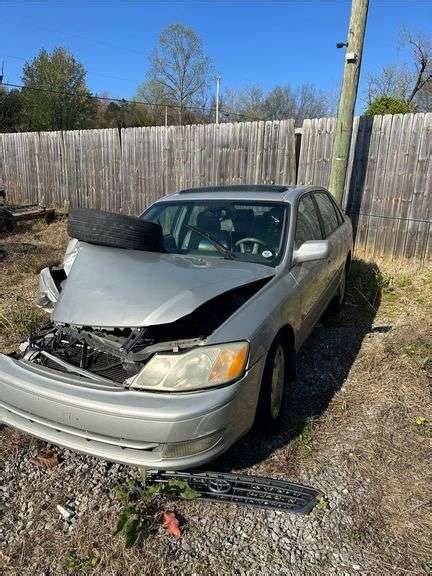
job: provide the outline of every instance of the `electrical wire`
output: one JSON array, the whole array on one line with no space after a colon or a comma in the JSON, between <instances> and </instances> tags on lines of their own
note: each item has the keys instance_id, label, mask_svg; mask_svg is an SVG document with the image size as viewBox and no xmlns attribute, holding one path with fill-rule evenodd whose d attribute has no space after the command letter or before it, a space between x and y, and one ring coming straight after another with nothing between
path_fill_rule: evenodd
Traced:
<instances>
[{"instance_id":1,"label":"electrical wire","mask_svg":"<svg viewBox=\"0 0 432 576\"><path fill-rule=\"evenodd\" d=\"M183 106L172 104L165 104L153 102L145 100L131 100L123 98L119 98L90 94L90 98L102 101L135 104L141 104L152 107L163 109L167 108L173 110L180 110L201 111L202 113L215 111L215 107L197 106ZM1 82L0 85L18 89L25 89L39 91L64 96L76 96L76 94L51 89L53 88L39 87L27 87L23 85L5 82ZM258 121L263 119L227 110L222 107L221 106L220 111L227 116L232 116L249 120Z\"/></svg>"}]
</instances>

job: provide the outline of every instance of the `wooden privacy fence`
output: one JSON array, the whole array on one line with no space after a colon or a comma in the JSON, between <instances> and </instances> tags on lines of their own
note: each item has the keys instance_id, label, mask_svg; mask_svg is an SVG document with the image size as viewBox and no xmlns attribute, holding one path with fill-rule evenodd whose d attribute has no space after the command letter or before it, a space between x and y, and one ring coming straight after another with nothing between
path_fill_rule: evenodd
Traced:
<instances>
[{"instance_id":1,"label":"wooden privacy fence","mask_svg":"<svg viewBox=\"0 0 432 576\"><path fill-rule=\"evenodd\" d=\"M185 187L220 184L263 183L296 184L316 184L326 187L328 183L335 123L334 117L304 121L297 158L293 120L165 127L156 127L32 133L0 134L0 188L4 187L11 199L37 202L47 205L85 206L127 213L137 214L147 205L163 195ZM347 182L343 204L353 221L356 234L356 246L373 256L387 255L429 261L431 256L432 185L431 181L432 113L355 118Z\"/></svg>"},{"instance_id":2,"label":"wooden privacy fence","mask_svg":"<svg viewBox=\"0 0 432 576\"><path fill-rule=\"evenodd\" d=\"M343 204L352 219L356 234L356 247L364 249L371 256L395 256L429 261L432 255L431 229L432 211L432 113L417 113L355 118L348 173ZM336 119L332 118L304 120L297 180L299 184L317 184L328 187L333 141Z\"/></svg>"},{"instance_id":3,"label":"wooden privacy fence","mask_svg":"<svg viewBox=\"0 0 432 576\"><path fill-rule=\"evenodd\" d=\"M24 199L50 205L84 206L136 214L147 205L163 195L186 187L221 184L237 184L247 182L295 184L294 120L278 121L160 127L92 130L55 132L0 134L0 186L6 189L11 198Z\"/></svg>"}]
</instances>

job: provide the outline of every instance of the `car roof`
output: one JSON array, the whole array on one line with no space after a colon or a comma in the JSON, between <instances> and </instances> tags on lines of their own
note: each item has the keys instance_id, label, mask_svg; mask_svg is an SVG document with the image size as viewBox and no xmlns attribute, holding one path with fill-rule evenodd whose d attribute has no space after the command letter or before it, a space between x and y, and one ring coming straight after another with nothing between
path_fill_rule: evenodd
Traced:
<instances>
[{"instance_id":1,"label":"car roof","mask_svg":"<svg viewBox=\"0 0 432 576\"><path fill-rule=\"evenodd\" d=\"M314 190L321 188L316 186L286 186L266 185L246 185L224 186L216 186L189 188L166 196L159 199L158 202L165 201L206 200L213 200L264 201L292 203L299 195L307 191Z\"/></svg>"}]
</instances>

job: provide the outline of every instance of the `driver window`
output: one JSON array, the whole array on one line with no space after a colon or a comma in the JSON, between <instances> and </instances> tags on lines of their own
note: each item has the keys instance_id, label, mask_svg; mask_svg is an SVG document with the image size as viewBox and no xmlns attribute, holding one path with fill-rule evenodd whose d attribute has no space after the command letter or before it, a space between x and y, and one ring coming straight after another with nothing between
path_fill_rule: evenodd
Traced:
<instances>
[{"instance_id":1,"label":"driver window","mask_svg":"<svg viewBox=\"0 0 432 576\"><path fill-rule=\"evenodd\" d=\"M321 240L322 236L321 227L315 205L310 194L302 197L299 203L297 218L295 238L295 249L297 249L305 242L309 240Z\"/></svg>"}]
</instances>

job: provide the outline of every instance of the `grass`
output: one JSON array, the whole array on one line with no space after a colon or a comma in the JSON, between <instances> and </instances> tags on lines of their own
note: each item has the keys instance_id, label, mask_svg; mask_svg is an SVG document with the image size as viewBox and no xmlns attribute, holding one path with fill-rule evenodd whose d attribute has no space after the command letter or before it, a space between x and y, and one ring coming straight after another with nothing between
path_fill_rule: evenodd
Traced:
<instances>
[{"instance_id":1,"label":"grass","mask_svg":"<svg viewBox=\"0 0 432 576\"><path fill-rule=\"evenodd\" d=\"M46 266L61 262L68 239L64 220L61 219L49 225L42 221L36 221L26 224L20 224L19 233L0 238L0 245L6 249L8 255L0 263L1 276L0 289L0 350L10 352L14 350L22 339L31 331L47 321L47 316L36 307L36 302L39 271Z\"/></svg>"},{"instance_id":2,"label":"grass","mask_svg":"<svg viewBox=\"0 0 432 576\"><path fill-rule=\"evenodd\" d=\"M352 508L345 511L367 526L368 548L391 564L400 566L401 570L419 571L422 558L429 558L431 553L430 542L431 525L430 508L430 473L429 446L431 414L429 388L431 373L432 317L431 311L432 286L430 269L414 269L391 263L380 263L386 269L373 269L364 274L364 264L358 261L353 263L348 300L356 306L363 300L365 310L376 309L372 324L388 327L382 333L376 332L365 338L350 371L344 390L337 393L326 411L315 424L313 432L314 457L320 459L326 452L327 447L347 443L350 449L344 450L341 446L338 465L346 468L361 487L367 482L368 489L361 501L353 501ZM366 537L364 529L354 529L345 536L360 545ZM356 322L359 314L353 318L348 306L342 312Z\"/></svg>"},{"instance_id":3,"label":"grass","mask_svg":"<svg viewBox=\"0 0 432 576\"><path fill-rule=\"evenodd\" d=\"M311 455L313 451L312 437L313 435L313 419L309 417L303 425L295 440L298 446L305 455Z\"/></svg>"},{"instance_id":4,"label":"grass","mask_svg":"<svg viewBox=\"0 0 432 576\"><path fill-rule=\"evenodd\" d=\"M46 319L46 317L41 310L34 305L24 301L25 302L18 302L8 310L4 310L0 317L0 330L9 334L10 337L19 339L24 338L42 324Z\"/></svg>"}]
</instances>

